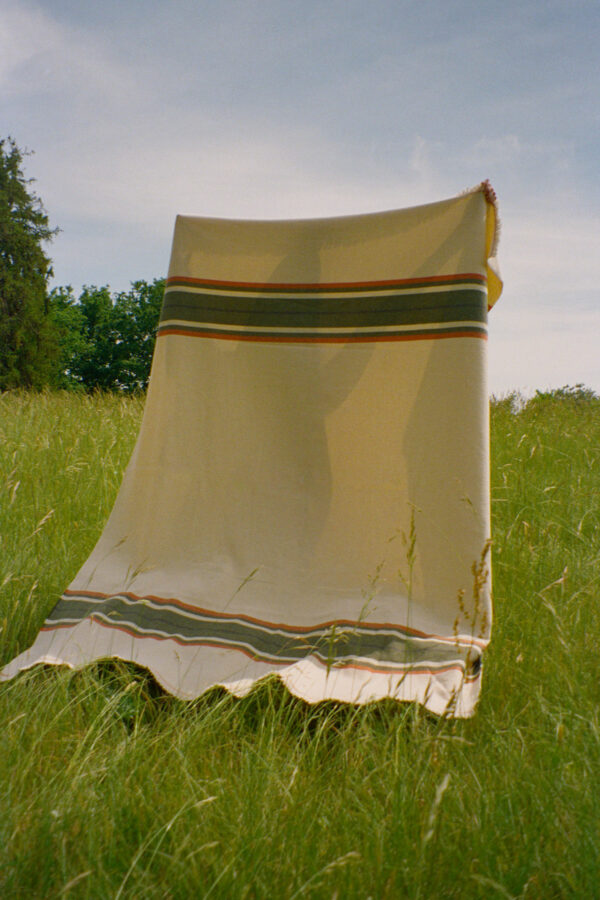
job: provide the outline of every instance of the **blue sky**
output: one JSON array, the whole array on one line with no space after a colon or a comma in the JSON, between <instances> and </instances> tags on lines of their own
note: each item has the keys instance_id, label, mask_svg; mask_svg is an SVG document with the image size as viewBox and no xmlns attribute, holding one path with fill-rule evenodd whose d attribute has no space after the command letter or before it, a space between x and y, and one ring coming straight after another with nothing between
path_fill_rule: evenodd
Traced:
<instances>
[{"instance_id":1,"label":"blue sky","mask_svg":"<svg viewBox=\"0 0 600 900\"><path fill-rule=\"evenodd\" d=\"M489 178L498 193L502 223L499 257L506 290L490 318L490 390L499 393L583 382L600 392L600 299L595 271L600 255L600 64L600 4L595 0L473 2L466 0L127 0L0 0L0 134L35 152L25 163L53 223L62 229L50 248L57 284L109 284L116 290L127 288L132 279L161 277L167 269L174 218L177 213L260 218L333 215L402 207L442 199Z\"/></svg>"}]
</instances>

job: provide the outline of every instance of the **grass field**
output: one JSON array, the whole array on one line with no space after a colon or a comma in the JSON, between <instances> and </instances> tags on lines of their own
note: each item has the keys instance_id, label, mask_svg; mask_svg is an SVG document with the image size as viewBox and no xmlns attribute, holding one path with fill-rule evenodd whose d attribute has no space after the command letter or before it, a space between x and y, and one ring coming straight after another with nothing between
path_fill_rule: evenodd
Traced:
<instances>
[{"instance_id":1,"label":"grass field","mask_svg":"<svg viewBox=\"0 0 600 900\"><path fill-rule=\"evenodd\" d=\"M145 673L120 664L97 664L79 672L39 667L0 687L0 897L5 898L348 898L592 898L600 895L600 401L581 389L538 396L525 404L514 397L495 402L492 409L492 486L495 624L478 712L471 721L436 720L417 707L386 702L358 709L329 703L311 707L289 696L276 681L267 681L241 702L216 689L192 704L163 695ZM143 401L109 396L9 393L0 396L0 665L25 648L92 548L111 507L140 422Z\"/></svg>"}]
</instances>

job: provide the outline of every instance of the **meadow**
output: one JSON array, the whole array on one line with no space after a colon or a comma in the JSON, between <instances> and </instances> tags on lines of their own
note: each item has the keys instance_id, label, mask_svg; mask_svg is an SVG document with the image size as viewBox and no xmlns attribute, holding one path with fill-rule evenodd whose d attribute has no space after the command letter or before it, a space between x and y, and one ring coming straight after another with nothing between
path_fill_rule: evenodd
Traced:
<instances>
[{"instance_id":1,"label":"meadow","mask_svg":"<svg viewBox=\"0 0 600 900\"><path fill-rule=\"evenodd\" d=\"M583 898L600 896L600 414L600 399L582 388L539 394L527 402L514 395L492 402L492 494L495 621L478 712L466 722L435 718L418 707L386 702L359 708L329 703L310 706L288 695L276 680L265 681L241 701L218 689L189 704L163 694L145 672L120 663L100 663L79 671L41 666L0 687L0 896L4 898L455 898ZM51 607L89 554L109 513L139 427L144 399L97 394L7 392L0 396L0 666L30 644Z\"/></svg>"}]
</instances>

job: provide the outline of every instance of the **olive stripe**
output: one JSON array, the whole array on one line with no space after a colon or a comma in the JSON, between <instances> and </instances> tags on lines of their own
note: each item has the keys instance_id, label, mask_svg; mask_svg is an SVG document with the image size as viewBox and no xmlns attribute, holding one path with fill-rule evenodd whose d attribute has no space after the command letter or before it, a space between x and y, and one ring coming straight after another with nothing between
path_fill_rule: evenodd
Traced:
<instances>
[{"instance_id":1,"label":"olive stripe","mask_svg":"<svg viewBox=\"0 0 600 900\"><path fill-rule=\"evenodd\" d=\"M184 291L169 291L165 295L160 322L173 319L219 325L313 328L359 327L437 323L468 320L485 323L487 319L487 307L485 291L464 289L437 293L411 294L401 296L396 294L379 297L340 298L299 298L285 299L278 297L226 297L213 294L195 294Z\"/></svg>"},{"instance_id":2,"label":"olive stripe","mask_svg":"<svg viewBox=\"0 0 600 900\"><path fill-rule=\"evenodd\" d=\"M399 627L374 630L357 624L315 628L308 632L283 631L234 619L228 620L203 614L182 613L173 607L157 606L148 601L135 601L118 596L94 601L75 597L63 598L52 611L44 626L46 630L76 623L91 618L101 619L105 624L120 628L125 627L166 639L172 638L186 644L217 644L249 649L258 659L293 662L315 655L324 660L368 659L388 664L421 664L442 665L450 663L466 666L473 653L473 648L459 643L448 643L411 637Z\"/></svg>"},{"instance_id":3,"label":"olive stripe","mask_svg":"<svg viewBox=\"0 0 600 900\"><path fill-rule=\"evenodd\" d=\"M340 619L328 620L308 626L281 622L275 623L240 612L233 613L206 609L195 604L186 603L176 598L153 595L142 596L126 591L109 594L102 592L69 588L64 591L62 599L66 601L74 599L82 603L95 603L114 597L120 597L126 602L137 602L151 605L158 609L169 607L183 614L188 614L194 617L204 617L245 622L270 630L303 634L316 631L323 631L335 627L346 626L355 627L359 624L361 628L382 631L398 631L417 639L454 643L458 640L465 641L459 636L447 637L420 631L398 623L382 622L375 622L363 619L358 622L356 620ZM480 642L469 636L467 645ZM484 640L481 644L482 648L488 644Z\"/></svg>"}]
</instances>

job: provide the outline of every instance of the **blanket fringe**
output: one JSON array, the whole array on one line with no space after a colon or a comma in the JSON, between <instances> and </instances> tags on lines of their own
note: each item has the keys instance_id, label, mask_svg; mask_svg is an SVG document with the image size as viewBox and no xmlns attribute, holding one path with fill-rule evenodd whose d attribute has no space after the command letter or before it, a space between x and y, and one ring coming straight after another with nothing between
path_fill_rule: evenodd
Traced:
<instances>
[{"instance_id":1,"label":"blanket fringe","mask_svg":"<svg viewBox=\"0 0 600 900\"><path fill-rule=\"evenodd\" d=\"M487 202L495 208L495 228L490 251L490 257L496 257L500 237L501 227L501 222L499 214L497 196L495 191L488 178L480 183L470 188L464 190L457 196L462 196L482 191Z\"/></svg>"}]
</instances>

